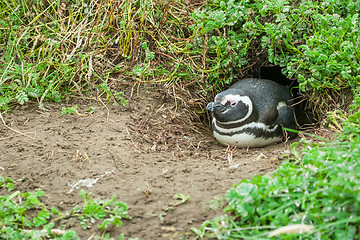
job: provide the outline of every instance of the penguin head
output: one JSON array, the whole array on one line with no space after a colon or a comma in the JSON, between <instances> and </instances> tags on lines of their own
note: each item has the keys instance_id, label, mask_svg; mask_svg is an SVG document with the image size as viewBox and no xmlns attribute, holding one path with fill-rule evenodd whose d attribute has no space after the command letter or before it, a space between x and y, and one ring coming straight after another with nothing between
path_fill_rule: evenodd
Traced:
<instances>
[{"instance_id":1,"label":"penguin head","mask_svg":"<svg viewBox=\"0 0 360 240\"><path fill-rule=\"evenodd\" d=\"M214 102L211 102L207 105L206 109L213 113L214 118L218 121L225 124L239 123L244 121L250 117L252 113L253 109L253 104L250 98L242 93L240 90L234 89L229 89L225 91L220 93L215 96Z\"/></svg>"}]
</instances>

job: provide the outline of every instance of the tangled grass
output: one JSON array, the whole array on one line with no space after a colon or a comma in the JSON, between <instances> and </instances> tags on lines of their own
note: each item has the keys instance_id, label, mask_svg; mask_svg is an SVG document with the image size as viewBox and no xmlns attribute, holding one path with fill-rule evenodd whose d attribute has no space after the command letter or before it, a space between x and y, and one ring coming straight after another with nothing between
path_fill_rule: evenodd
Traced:
<instances>
[{"instance_id":1,"label":"tangled grass","mask_svg":"<svg viewBox=\"0 0 360 240\"><path fill-rule=\"evenodd\" d=\"M168 86L173 84L190 89L194 94L194 98L203 97L207 98L220 88L224 87L241 77L261 77L261 67L277 65L282 67L283 74L293 81L297 82L300 93L306 95L323 114L343 100L347 96L350 88L354 89L359 83L358 74L359 50L357 41L359 8L354 2L325 0L320 2L267 1L260 3L247 0L235 1L208 0L203 2L179 0L164 0L152 1L148 0L124 1L103 0L91 1L77 0L73 1L61 0L9 0L0 2L0 94L0 108L6 111L15 103L23 104L30 100L36 100L43 110L45 100L58 101L88 94L97 99L101 98L122 100L124 86L129 85L133 86L148 83L161 83ZM351 98L344 100L344 104L351 102Z\"/></svg>"},{"instance_id":2,"label":"tangled grass","mask_svg":"<svg viewBox=\"0 0 360 240\"><path fill-rule=\"evenodd\" d=\"M81 96L88 91L95 91L97 97L108 95L112 91L119 91L119 85L126 84L136 84L150 82L171 82L182 80L188 85L201 79L195 69L200 69L195 56L189 57L189 43L193 37L186 27L191 24L189 13L199 3L189 4L185 1L151 1L147 0L125 1L100 0L96 1L44 1L40 0L30 1L3 1L0 5L0 26L2 30L0 34L0 66L0 83L1 87L0 108L6 111L13 102L23 104L31 99L36 99L39 103L40 108L44 109L44 100L59 101L77 94Z\"/></svg>"}]
</instances>

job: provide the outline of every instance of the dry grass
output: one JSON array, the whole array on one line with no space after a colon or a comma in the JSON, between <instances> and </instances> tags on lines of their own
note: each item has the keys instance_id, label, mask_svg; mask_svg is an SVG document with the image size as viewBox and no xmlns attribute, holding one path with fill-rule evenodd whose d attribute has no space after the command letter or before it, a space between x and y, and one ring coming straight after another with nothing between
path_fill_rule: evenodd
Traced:
<instances>
[{"instance_id":1,"label":"dry grass","mask_svg":"<svg viewBox=\"0 0 360 240\"><path fill-rule=\"evenodd\" d=\"M199 56L191 52L188 46L192 40L193 36L188 27L192 24L189 14L203 3L182 0L170 1L161 0L155 1L144 0L130 1L96 0L88 3L80 2L34 0L26 2L21 1L3 2L0 6L1 10L0 19L11 19L12 21L0 21L0 27L3 31L0 35L0 62L2 66L0 82L7 87L12 86L2 106L6 108L8 103L16 102L23 103L32 98L36 98L43 110L45 98L58 101L62 97L77 95L83 96L85 90L97 90L100 97L106 92L99 85L104 84L114 92L122 91L124 85L135 85L160 82L175 83L197 86L204 80L199 73L202 68Z\"/></svg>"},{"instance_id":2,"label":"dry grass","mask_svg":"<svg viewBox=\"0 0 360 240\"><path fill-rule=\"evenodd\" d=\"M176 84L166 86L157 86L151 94L151 98L145 100L150 103L143 107L143 114L133 119L133 121L128 123L128 127L132 133L131 136L134 144L141 150L149 152L170 151L176 154L182 155L207 147L205 143L208 143L211 136L210 126L205 124L206 117L205 113L199 114L198 110L202 108L205 103L205 99L195 95L194 92ZM148 145L142 145L145 141Z\"/></svg>"}]
</instances>

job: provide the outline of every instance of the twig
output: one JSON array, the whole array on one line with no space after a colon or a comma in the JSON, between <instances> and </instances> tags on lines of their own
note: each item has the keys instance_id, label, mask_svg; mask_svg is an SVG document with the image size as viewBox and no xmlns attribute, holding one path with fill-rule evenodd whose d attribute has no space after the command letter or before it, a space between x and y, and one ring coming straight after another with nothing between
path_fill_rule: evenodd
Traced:
<instances>
[{"instance_id":1,"label":"twig","mask_svg":"<svg viewBox=\"0 0 360 240\"><path fill-rule=\"evenodd\" d=\"M10 130L16 133L30 138L34 140L36 139L36 130L34 135L34 137L28 135L17 130L10 127L6 124L1 112L0 113L0 117L4 126Z\"/></svg>"}]
</instances>

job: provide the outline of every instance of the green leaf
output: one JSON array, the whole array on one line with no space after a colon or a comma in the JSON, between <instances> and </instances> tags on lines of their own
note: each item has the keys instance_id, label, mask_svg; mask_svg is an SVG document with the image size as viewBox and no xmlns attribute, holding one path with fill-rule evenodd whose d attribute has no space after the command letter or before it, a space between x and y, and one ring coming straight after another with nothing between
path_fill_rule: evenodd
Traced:
<instances>
[{"instance_id":1,"label":"green leaf","mask_svg":"<svg viewBox=\"0 0 360 240\"><path fill-rule=\"evenodd\" d=\"M109 225L113 225L119 227L123 226L122 225L121 217L115 216L110 216L112 217L103 220L102 223L98 225L98 228L102 230L102 231L106 231L106 229L107 229Z\"/></svg>"},{"instance_id":2,"label":"green leaf","mask_svg":"<svg viewBox=\"0 0 360 240\"><path fill-rule=\"evenodd\" d=\"M7 97L0 96L0 107L3 107L7 105L10 101L11 100Z\"/></svg>"},{"instance_id":3,"label":"green leaf","mask_svg":"<svg viewBox=\"0 0 360 240\"><path fill-rule=\"evenodd\" d=\"M59 209L55 207L51 207L51 213L55 215L60 215L60 213Z\"/></svg>"},{"instance_id":4,"label":"green leaf","mask_svg":"<svg viewBox=\"0 0 360 240\"><path fill-rule=\"evenodd\" d=\"M50 214L49 210L48 210L45 208L43 208L39 214L33 219L34 226L39 227L46 224L48 219L50 218Z\"/></svg>"},{"instance_id":5,"label":"green leaf","mask_svg":"<svg viewBox=\"0 0 360 240\"><path fill-rule=\"evenodd\" d=\"M203 238L204 234L204 232L199 229L195 228L196 227L191 227L190 229L201 238Z\"/></svg>"},{"instance_id":6,"label":"green leaf","mask_svg":"<svg viewBox=\"0 0 360 240\"><path fill-rule=\"evenodd\" d=\"M71 107L62 107L62 113L58 116L60 117L64 115L69 115L76 114L78 112L79 108L77 105L75 105Z\"/></svg>"},{"instance_id":7,"label":"green leaf","mask_svg":"<svg viewBox=\"0 0 360 240\"><path fill-rule=\"evenodd\" d=\"M9 191L13 191L16 187L17 186L13 183L8 183L7 182L6 187L8 190ZM0 186L1 188L1 183Z\"/></svg>"},{"instance_id":8,"label":"green leaf","mask_svg":"<svg viewBox=\"0 0 360 240\"><path fill-rule=\"evenodd\" d=\"M23 91L19 91L15 96L15 97L21 105L22 105L29 100L28 97L28 95Z\"/></svg>"},{"instance_id":9,"label":"green leaf","mask_svg":"<svg viewBox=\"0 0 360 240\"><path fill-rule=\"evenodd\" d=\"M27 88L27 92L28 96L29 96L33 98L37 98L41 97L43 93L43 89L39 88L41 87L34 88L36 87L31 87L31 86Z\"/></svg>"}]
</instances>

